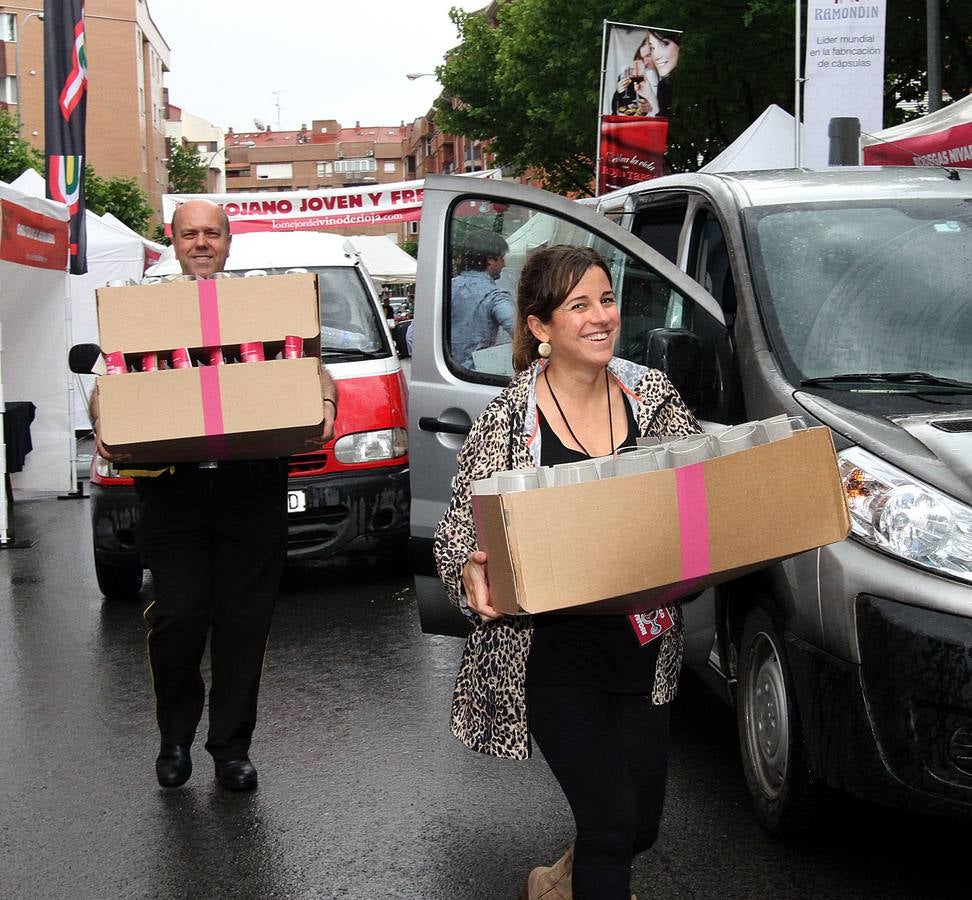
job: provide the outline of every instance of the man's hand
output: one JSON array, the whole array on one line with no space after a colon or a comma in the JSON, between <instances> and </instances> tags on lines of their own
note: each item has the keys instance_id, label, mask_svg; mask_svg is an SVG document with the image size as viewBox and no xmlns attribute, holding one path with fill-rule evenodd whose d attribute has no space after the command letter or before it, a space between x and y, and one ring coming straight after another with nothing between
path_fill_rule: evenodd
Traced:
<instances>
[{"instance_id":1,"label":"man's hand","mask_svg":"<svg viewBox=\"0 0 972 900\"><path fill-rule=\"evenodd\" d=\"M486 566L487 554L482 551L474 551L469 557L462 570L462 578L468 607L480 616L483 621L494 620L501 617L505 614L497 611L493 605L488 583Z\"/></svg>"},{"instance_id":2,"label":"man's hand","mask_svg":"<svg viewBox=\"0 0 972 900\"><path fill-rule=\"evenodd\" d=\"M326 443L332 439L334 435L334 426L337 410L336 401L329 397L325 397L323 405L324 413L323 428L321 440L322 445Z\"/></svg>"}]
</instances>

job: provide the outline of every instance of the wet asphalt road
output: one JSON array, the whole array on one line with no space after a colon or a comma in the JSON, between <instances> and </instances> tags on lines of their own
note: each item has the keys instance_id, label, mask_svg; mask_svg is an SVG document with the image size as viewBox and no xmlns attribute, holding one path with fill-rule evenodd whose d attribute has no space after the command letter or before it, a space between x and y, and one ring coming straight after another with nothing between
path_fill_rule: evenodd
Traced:
<instances>
[{"instance_id":1,"label":"wet asphalt road","mask_svg":"<svg viewBox=\"0 0 972 900\"><path fill-rule=\"evenodd\" d=\"M290 574L277 610L261 696L261 716L251 755L260 772L260 789L252 795L229 795L217 787L199 738L193 777L185 788L167 792L156 786L153 767L156 743L145 654L141 604L105 605L98 593L90 558L87 502L32 495L17 501L17 537L35 540L32 549L0 551L0 898L513 898L531 866L557 857L572 834L569 812L541 758L522 764L486 759L463 749L447 732L448 705L461 642L420 634L410 579L379 559L300 570ZM933 898L969 896L966 861L972 829L837 801L812 835L784 843L764 835L749 814L730 712L689 679L674 710L672 767L662 836L655 849L635 863L632 888L645 898Z\"/></svg>"}]
</instances>

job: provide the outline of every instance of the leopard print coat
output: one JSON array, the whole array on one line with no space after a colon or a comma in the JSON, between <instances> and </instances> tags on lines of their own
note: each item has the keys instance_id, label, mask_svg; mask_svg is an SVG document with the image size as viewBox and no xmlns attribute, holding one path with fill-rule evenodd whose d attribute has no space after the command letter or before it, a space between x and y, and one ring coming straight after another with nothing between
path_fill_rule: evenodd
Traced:
<instances>
[{"instance_id":1,"label":"leopard print coat","mask_svg":"<svg viewBox=\"0 0 972 900\"><path fill-rule=\"evenodd\" d=\"M477 623L466 642L454 690L451 721L451 732L469 748L489 755L522 760L531 755L525 697L526 666L532 639L532 617L524 615ZM506 469L530 468L540 464L541 440L537 417L535 383L545 364L541 361L515 376L505 390L492 400L473 425L459 453L451 502L434 535L434 551L438 572L454 605L463 606L461 571L470 553L478 549L469 490L471 482ZM608 367L633 408L640 435L670 438L700 432L700 427L664 374L614 357ZM675 625L663 638L656 667L652 703L667 703L675 697L682 656L682 623L679 605L668 608Z\"/></svg>"}]
</instances>

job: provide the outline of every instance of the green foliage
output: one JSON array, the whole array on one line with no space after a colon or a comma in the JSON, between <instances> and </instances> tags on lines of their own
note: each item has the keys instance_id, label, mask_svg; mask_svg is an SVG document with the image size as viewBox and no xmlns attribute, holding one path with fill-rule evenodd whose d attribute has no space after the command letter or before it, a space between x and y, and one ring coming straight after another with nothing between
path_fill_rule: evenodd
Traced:
<instances>
[{"instance_id":1,"label":"green foliage","mask_svg":"<svg viewBox=\"0 0 972 900\"><path fill-rule=\"evenodd\" d=\"M180 143L171 143L170 148L168 167L169 175L169 192L174 193L203 193L206 189L207 168L200 158L196 148L184 140Z\"/></svg>"},{"instance_id":2,"label":"green foliage","mask_svg":"<svg viewBox=\"0 0 972 900\"><path fill-rule=\"evenodd\" d=\"M146 194L134 179L119 177L105 179L97 175L91 165L85 165L85 195L87 207L100 216L109 211L137 233L144 234L154 211L150 205Z\"/></svg>"},{"instance_id":3,"label":"green foliage","mask_svg":"<svg viewBox=\"0 0 972 900\"><path fill-rule=\"evenodd\" d=\"M28 169L33 169L43 175L44 171L43 155L19 135L16 117L6 111L0 111L0 180L10 183Z\"/></svg>"},{"instance_id":4,"label":"green foliage","mask_svg":"<svg viewBox=\"0 0 972 900\"><path fill-rule=\"evenodd\" d=\"M150 237L154 241L165 246L171 246L171 238L166 234L164 223L158 222L155 226Z\"/></svg>"},{"instance_id":5,"label":"green foliage","mask_svg":"<svg viewBox=\"0 0 972 900\"><path fill-rule=\"evenodd\" d=\"M417 258L418 246L418 240L407 240L402 242L401 247L402 250L414 258Z\"/></svg>"},{"instance_id":6,"label":"green foliage","mask_svg":"<svg viewBox=\"0 0 972 900\"><path fill-rule=\"evenodd\" d=\"M436 125L440 130L482 140L491 140L500 165L514 174L533 169L552 191L589 193L593 177L597 138L598 94L601 77L602 22L606 19L684 31L666 159L673 171L693 171L723 150L772 102L792 113L794 89L794 0L641 0L507 0L499 5L496 28L482 15L454 10L450 13L463 41L436 72L448 100L437 102ZM902 0L888 0L885 125L898 124L910 115L896 107L901 100L923 100L925 92L925 4ZM967 0L941 0L943 87L955 100L966 94L972 81L972 21Z\"/></svg>"}]
</instances>

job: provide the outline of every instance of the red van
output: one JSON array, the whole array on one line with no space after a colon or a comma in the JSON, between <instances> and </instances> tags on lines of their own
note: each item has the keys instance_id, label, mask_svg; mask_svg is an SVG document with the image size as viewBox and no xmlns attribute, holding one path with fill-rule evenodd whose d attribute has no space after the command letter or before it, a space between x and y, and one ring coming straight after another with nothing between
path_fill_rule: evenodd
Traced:
<instances>
[{"instance_id":1,"label":"red van","mask_svg":"<svg viewBox=\"0 0 972 900\"><path fill-rule=\"evenodd\" d=\"M259 233L235 234L225 270L253 276L270 276L296 270L317 273L320 293L322 361L339 387L339 410L334 439L318 451L290 458L288 561L320 559L361 550L384 549L404 559L409 523L409 467L407 441L407 385L375 288L353 245L340 235L317 233ZM110 463L96 456L92 460L90 484L94 557L98 584L106 599L130 598L142 588L143 568L135 548L134 531L139 509L131 480L118 477ZM146 273L147 278L179 273L176 260L164 258Z\"/></svg>"}]
</instances>

